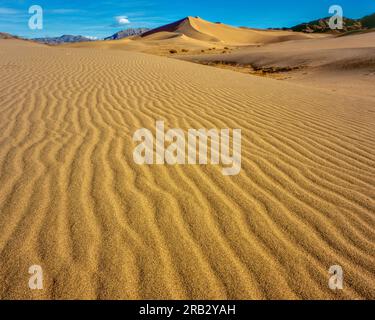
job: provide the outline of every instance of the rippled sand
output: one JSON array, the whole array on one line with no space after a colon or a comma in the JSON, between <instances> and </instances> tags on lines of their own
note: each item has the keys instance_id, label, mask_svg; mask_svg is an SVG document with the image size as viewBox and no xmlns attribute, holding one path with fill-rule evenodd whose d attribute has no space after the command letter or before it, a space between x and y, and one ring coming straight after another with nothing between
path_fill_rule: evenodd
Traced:
<instances>
[{"instance_id":1,"label":"rippled sand","mask_svg":"<svg viewBox=\"0 0 375 320\"><path fill-rule=\"evenodd\" d=\"M375 106L372 99L337 95L326 91L165 58L117 50L55 48L14 40L0 40L0 298L177 299L311 299L374 298L375 274L374 268L375 216ZM164 120L167 128L242 128L242 172L237 176L223 177L220 166L139 166L134 163L132 134L141 127L154 129L156 120ZM336 263L344 269L344 290L335 293L328 288L328 268ZM44 290L33 291L28 288L28 268L35 263L41 265L44 273Z\"/></svg>"}]
</instances>

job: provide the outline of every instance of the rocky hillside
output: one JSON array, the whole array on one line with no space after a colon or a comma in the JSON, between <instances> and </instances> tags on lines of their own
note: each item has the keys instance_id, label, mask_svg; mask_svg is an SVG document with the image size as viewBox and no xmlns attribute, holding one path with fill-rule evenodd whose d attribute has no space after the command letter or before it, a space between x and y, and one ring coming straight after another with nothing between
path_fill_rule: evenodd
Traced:
<instances>
[{"instance_id":1,"label":"rocky hillside","mask_svg":"<svg viewBox=\"0 0 375 320\"><path fill-rule=\"evenodd\" d=\"M117 40L128 37L140 35L150 30L151 29L145 28L128 28L130 29L123 30L116 33L109 37L105 38L105 40Z\"/></svg>"},{"instance_id":2,"label":"rocky hillside","mask_svg":"<svg viewBox=\"0 0 375 320\"><path fill-rule=\"evenodd\" d=\"M295 26L291 28L292 30L297 32L314 33L319 33L334 32L330 29L329 25L329 21L330 17L326 17L328 18L324 18L312 21L307 23L303 23ZM362 30L363 26L361 20L357 20L343 17L344 23L344 25L342 30L334 30L335 33L336 32L346 32L356 30Z\"/></svg>"},{"instance_id":3,"label":"rocky hillside","mask_svg":"<svg viewBox=\"0 0 375 320\"><path fill-rule=\"evenodd\" d=\"M31 39L40 43L53 44L71 43L78 42L83 42L92 41L92 39L83 36L77 35L79 36L69 35L64 35L60 37L51 37L39 38Z\"/></svg>"},{"instance_id":4,"label":"rocky hillside","mask_svg":"<svg viewBox=\"0 0 375 320\"><path fill-rule=\"evenodd\" d=\"M8 33L6 33L0 32L0 39L16 39L19 38Z\"/></svg>"},{"instance_id":5,"label":"rocky hillside","mask_svg":"<svg viewBox=\"0 0 375 320\"><path fill-rule=\"evenodd\" d=\"M364 28L375 28L375 12L374 14L366 16L365 17L361 19L361 22Z\"/></svg>"}]
</instances>

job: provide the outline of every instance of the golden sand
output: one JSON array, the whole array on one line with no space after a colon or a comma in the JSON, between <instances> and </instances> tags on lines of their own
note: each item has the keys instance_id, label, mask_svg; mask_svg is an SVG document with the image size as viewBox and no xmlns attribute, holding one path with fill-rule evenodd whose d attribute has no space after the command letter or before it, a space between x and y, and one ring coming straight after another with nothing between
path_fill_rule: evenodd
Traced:
<instances>
[{"instance_id":1,"label":"golden sand","mask_svg":"<svg viewBox=\"0 0 375 320\"><path fill-rule=\"evenodd\" d=\"M125 51L50 47L14 40L0 40L0 298L79 299L315 299L374 298L375 274L374 266L375 188L375 106L372 99L339 95L322 90L166 58ZM242 128L242 171L238 176L222 176L220 166L139 166L134 163L132 153L135 146L131 136L139 127L153 129L156 120L163 120L168 128ZM33 291L28 288L28 268L34 264L42 265L44 275L44 290ZM328 288L329 267L336 264L342 266L344 273L344 290L335 292Z\"/></svg>"}]
</instances>

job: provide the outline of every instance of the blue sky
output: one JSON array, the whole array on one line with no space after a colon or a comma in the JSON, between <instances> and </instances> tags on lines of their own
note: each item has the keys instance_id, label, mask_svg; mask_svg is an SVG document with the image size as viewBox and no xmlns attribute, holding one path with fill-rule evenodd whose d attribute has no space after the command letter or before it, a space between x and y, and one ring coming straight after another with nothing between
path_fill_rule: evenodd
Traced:
<instances>
[{"instance_id":1,"label":"blue sky","mask_svg":"<svg viewBox=\"0 0 375 320\"><path fill-rule=\"evenodd\" d=\"M191 0L183 1L161 0L83 0L79 1L61 0L0 0L0 32L7 32L26 37L59 36L63 34L74 34L101 38L112 34L120 30L132 27L156 27L182 18L186 16L198 16L213 22L220 21L224 23L236 26L246 26L260 28L290 26L322 17L329 16L328 9L331 5L337 4L343 7L345 17L358 18L375 11L375 0L317 0L313 1L289 0L234 0L230 1L218 0ZM31 5L40 5L44 11L44 25L43 30L29 30L28 25L29 15L28 10Z\"/></svg>"}]
</instances>

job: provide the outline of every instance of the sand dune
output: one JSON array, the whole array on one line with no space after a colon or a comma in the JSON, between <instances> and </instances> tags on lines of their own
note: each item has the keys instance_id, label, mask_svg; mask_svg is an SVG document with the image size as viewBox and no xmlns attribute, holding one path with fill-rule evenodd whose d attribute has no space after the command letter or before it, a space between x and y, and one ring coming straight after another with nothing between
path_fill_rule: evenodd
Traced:
<instances>
[{"instance_id":1,"label":"sand dune","mask_svg":"<svg viewBox=\"0 0 375 320\"><path fill-rule=\"evenodd\" d=\"M371 99L337 95L324 91L167 58L116 50L81 49L42 46L15 40L0 40L0 298L170 299L262 299L271 298L374 299L375 275L374 265L375 221L375 105ZM243 137L242 170L239 176L224 177L219 166L139 166L134 163L132 134L141 127L154 129L155 120L164 120L168 128L241 128ZM40 264L44 270L45 290L29 291L27 270L31 264ZM328 267L340 264L344 271L344 291L333 292L328 287Z\"/></svg>"},{"instance_id":2,"label":"sand dune","mask_svg":"<svg viewBox=\"0 0 375 320\"><path fill-rule=\"evenodd\" d=\"M135 36L120 40L110 41L101 41L67 44L66 47L85 48L118 49L128 51L134 51L162 55L169 55L170 50L176 50L181 53L182 50L186 52L195 53L199 53L203 50L214 48L221 51L228 46L247 46L295 40L326 37L323 35L310 35L302 33L286 31L262 30L243 28L239 28L219 23L212 23L199 18L187 17L179 21L156 28L147 32L140 36Z\"/></svg>"},{"instance_id":3,"label":"sand dune","mask_svg":"<svg viewBox=\"0 0 375 320\"><path fill-rule=\"evenodd\" d=\"M347 94L351 95L355 93L362 96L371 96L375 98L374 86L375 76L375 32L342 37L332 37L275 43L258 47L243 47L228 53L206 54L184 56L180 59L199 62L206 62L227 63L234 65L252 67L256 69L290 69L294 71L287 74L287 80L331 90L337 90L342 94Z\"/></svg>"},{"instance_id":4,"label":"sand dune","mask_svg":"<svg viewBox=\"0 0 375 320\"><path fill-rule=\"evenodd\" d=\"M200 52L201 50L205 50L212 47L213 43L198 40L190 38L182 34L165 32L159 32L161 33L154 34L144 39L136 38L136 39L128 38L119 40L87 42L67 44L62 45L67 48L88 48L105 49L140 52L158 55L170 55L170 50L174 49L179 51L184 50L189 50L189 52Z\"/></svg>"},{"instance_id":5,"label":"sand dune","mask_svg":"<svg viewBox=\"0 0 375 320\"><path fill-rule=\"evenodd\" d=\"M184 35L197 40L212 42L220 42L225 44L238 45L262 43L267 43L309 38L317 36L287 31L281 31L259 30L247 28L239 28L220 23L213 23L202 19L198 17L188 17L176 22L154 29L143 34L141 38L146 39L156 34L163 33L176 33Z\"/></svg>"},{"instance_id":6,"label":"sand dune","mask_svg":"<svg viewBox=\"0 0 375 320\"><path fill-rule=\"evenodd\" d=\"M348 57L353 60L365 57L369 59L374 57L375 41L375 32L343 37L331 37L293 41L282 42L256 47L246 47L240 48L230 54L206 55L202 55L196 59L207 60L205 59L228 61L240 64L254 64L258 66L291 66L293 67L302 65L316 67L345 61Z\"/></svg>"}]
</instances>

